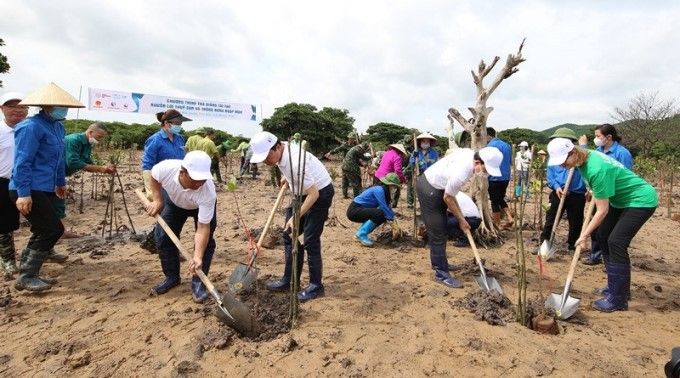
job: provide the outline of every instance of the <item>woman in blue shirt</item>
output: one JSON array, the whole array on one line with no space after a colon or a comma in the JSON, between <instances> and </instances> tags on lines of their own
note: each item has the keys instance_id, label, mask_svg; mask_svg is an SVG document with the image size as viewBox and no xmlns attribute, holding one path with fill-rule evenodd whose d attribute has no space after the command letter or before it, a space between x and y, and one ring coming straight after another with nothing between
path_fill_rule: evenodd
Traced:
<instances>
[{"instance_id":1,"label":"woman in blue shirt","mask_svg":"<svg viewBox=\"0 0 680 378\"><path fill-rule=\"evenodd\" d=\"M16 202L16 207L31 224L31 235L26 248L22 251L19 275L15 284L16 290L42 291L49 290L56 281L39 277L39 272L43 263L49 258L54 246L64 232L64 227L56 212L54 205L58 198L65 198L67 194L65 179L64 140L65 132L62 122L66 116L69 108L81 108L85 106L55 84L51 83L21 100L20 106L38 106L42 110L36 115L28 118L18 124L15 130L15 158L12 176L9 184L10 198Z\"/></svg>"},{"instance_id":2,"label":"woman in blue shirt","mask_svg":"<svg viewBox=\"0 0 680 378\"><path fill-rule=\"evenodd\" d=\"M400 180L396 173L389 173L378 180L382 183L370 187L364 191L351 202L347 210L347 216L349 220L362 224L356 233L357 238L365 247L373 247L374 241L367 236L385 221L391 222L393 229L398 226L393 222L395 219L395 213L389 205L391 197L400 185Z\"/></svg>"}]
</instances>

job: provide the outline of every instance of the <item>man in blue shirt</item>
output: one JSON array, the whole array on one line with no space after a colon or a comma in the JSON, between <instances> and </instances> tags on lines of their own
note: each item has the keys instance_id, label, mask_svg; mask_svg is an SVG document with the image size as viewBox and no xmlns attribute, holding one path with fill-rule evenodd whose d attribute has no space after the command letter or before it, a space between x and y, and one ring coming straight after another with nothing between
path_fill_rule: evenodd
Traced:
<instances>
[{"instance_id":1,"label":"man in blue shirt","mask_svg":"<svg viewBox=\"0 0 680 378\"><path fill-rule=\"evenodd\" d=\"M500 228L501 214L501 210L505 215L505 223L502 225L504 229L513 225L513 217L511 212L505 199L505 195L509 184L512 159L512 149L510 145L502 140L496 137L496 130L490 126L487 130L487 136L488 140L487 147L494 147L501 151L503 158L500 166L501 176L489 176L489 185L488 190L491 203L493 220L496 226Z\"/></svg>"},{"instance_id":2,"label":"man in blue shirt","mask_svg":"<svg viewBox=\"0 0 680 378\"><path fill-rule=\"evenodd\" d=\"M575 243L579 238L584 218L585 199L586 188L584 183L578 170L575 170L572 179L563 207L563 211L566 210L569 223L568 244L568 250L572 251L575 250ZM540 241L549 240L555 220L563 214L556 214L561 197L564 195L566 182L569 170L558 165L547 167L547 185L552 191L549 196L550 207L546 213L546 218ZM576 135L573 130L565 127L557 129L550 139L559 138L566 138L576 142Z\"/></svg>"}]
</instances>

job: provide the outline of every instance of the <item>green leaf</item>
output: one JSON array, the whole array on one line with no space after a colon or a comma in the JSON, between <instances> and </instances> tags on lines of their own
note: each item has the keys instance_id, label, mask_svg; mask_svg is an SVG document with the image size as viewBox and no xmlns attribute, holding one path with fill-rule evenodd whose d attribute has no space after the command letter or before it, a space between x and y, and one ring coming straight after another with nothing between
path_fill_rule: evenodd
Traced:
<instances>
[{"instance_id":1,"label":"green leaf","mask_svg":"<svg viewBox=\"0 0 680 378\"><path fill-rule=\"evenodd\" d=\"M237 180L235 176L231 176L231 177L227 182L225 186L228 191L230 192L234 192L236 189L238 185L238 184Z\"/></svg>"}]
</instances>

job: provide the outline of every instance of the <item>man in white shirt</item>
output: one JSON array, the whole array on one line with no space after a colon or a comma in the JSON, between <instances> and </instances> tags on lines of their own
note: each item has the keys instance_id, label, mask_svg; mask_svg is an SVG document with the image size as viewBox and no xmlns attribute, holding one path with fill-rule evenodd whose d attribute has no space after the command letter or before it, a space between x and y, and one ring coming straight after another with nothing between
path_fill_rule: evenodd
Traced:
<instances>
[{"instance_id":1,"label":"man in white shirt","mask_svg":"<svg viewBox=\"0 0 680 378\"><path fill-rule=\"evenodd\" d=\"M487 172L493 176L501 176L500 165L503 158L501 151L494 147L485 147L477 152L466 148L459 148L438 161L428 169L417 180L416 188L421 208L422 217L428 232L428 238L430 246L430 260L435 272L435 280L440 283L451 288L462 288L462 283L450 275L448 262L446 254L446 243L448 238L447 227L447 209L457 218L461 232L469 231L471 227L458 205L455 197L459 192L460 188L472 177L473 173L482 173Z\"/></svg>"},{"instance_id":2,"label":"man in white shirt","mask_svg":"<svg viewBox=\"0 0 680 378\"><path fill-rule=\"evenodd\" d=\"M320 239L334 194L334 190L329 173L320 161L313 155L300 148L300 145L289 146L289 144L279 142L277 137L267 132L262 132L255 135L251 140L251 147L254 151L250 163L258 163L263 162L269 166L278 166L288 186L292 193L303 192L302 197L296 200L302 201L301 208L300 230L304 235L304 249L300 249L297 260L297 275L296 279L299 283L304 256L303 250L307 250L310 285L298 293L298 299L302 302L319 297L324 295L324 287L322 283L322 270L321 243ZM292 227L292 213L293 209L291 204L286 210L286 224L284 228L284 244L285 268L283 277L267 284L268 290L285 291L290 287L292 272L292 241L290 234ZM300 160L300 167L298 163L300 154L304 156Z\"/></svg>"},{"instance_id":3,"label":"man in white shirt","mask_svg":"<svg viewBox=\"0 0 680 378\"><path fill-rule=\"evenodd\" d=\"M19 228L19 212L14 202L9 197L8 185L11 177L14 160L14 129L17 124L26 118L28 111L28 107L18 105L23 98L22 94L15 92L9 92L0 97L0 107L5 120L0 123L0 208L2 212L0 216L0 271L10 275L17 273L15 246L13 236L13 232Z\"/></svg>"},{"instance_id":4,"label":"man in white shirt","mask_svg":"<svg viewBox=\"0 0 680 378\"><path fill-rule=\"evenodd\" d=\"M194 275L199 268L208 275L215 248L214 232L216 227L216 192L210 168L212 159L203 151L193 151L186 154L183 160L173 159L165 160L155 165L151 171L150 187L153 199L146 209L150 216L161 215L178 238L181 234L182 228L188 217L193 217L195 226L194 254L188 268ZM161 227L155 227L155 239L165 280L151 289L152 296L163 294L181 283L179 251L172 241ZM193 300L201 304L208 296L206 289L198 277L194 276L191 285Z\"/></svg>"}]
</instances>

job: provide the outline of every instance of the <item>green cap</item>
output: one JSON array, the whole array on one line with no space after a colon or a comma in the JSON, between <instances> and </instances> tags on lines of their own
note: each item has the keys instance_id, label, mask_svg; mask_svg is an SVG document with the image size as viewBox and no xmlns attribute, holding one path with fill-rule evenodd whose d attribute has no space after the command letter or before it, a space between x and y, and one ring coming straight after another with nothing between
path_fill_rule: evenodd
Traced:
<instances>
[{"instance_id":1,"label":"green cap","mask_svg":"<svg viewBox=\"0 0 680 378\"><path fill-rule=\"evenodd\" d=\"M462 146L463 141L468 139L468 135L470 134L466 131L463 131L459 132L454 135L454 139L455 141L458 146Z\"/></svg>"},{"instance_id":2,"label":"green cap","mask_svg":"<svg viewBox=\"0 0 680 378\"><path fill-rule=\"evenodd\" d=\"M572 129L566 127L562 127L562 128L557 129L551 137L550 135L550 139L559 138L564 138L569 139L575 141L578 139L575 133Z\"/></svg>"},{"instance_id":3,"label":"green cap","mask_svg":"<svg viewBox=\"0 0 680 378\"><path fill-rule=\"evenodd\" d=\"M380 179L380 181L386 185L393 185L397 186L401 185L399 177L398 178L397 174L392 172L393 173L389 173Z\"/></svg>"}]
</instances>

